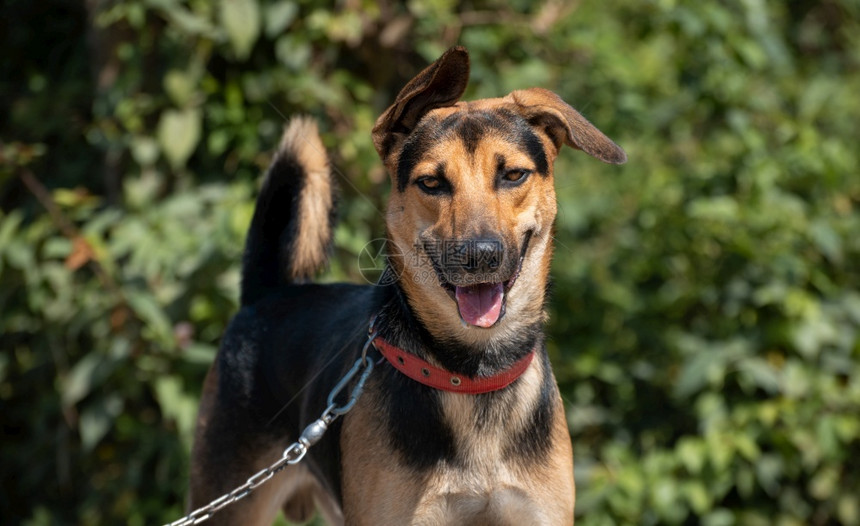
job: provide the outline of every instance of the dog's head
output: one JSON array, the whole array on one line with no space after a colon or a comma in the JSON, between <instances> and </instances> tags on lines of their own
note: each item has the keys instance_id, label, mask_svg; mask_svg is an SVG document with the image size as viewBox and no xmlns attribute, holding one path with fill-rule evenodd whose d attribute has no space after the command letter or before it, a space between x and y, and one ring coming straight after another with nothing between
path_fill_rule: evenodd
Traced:
<instances>
[{"instance_id":1,"label":"dog's head","mask_svg":"<svg viewBox=\"0 0 860 526\"><path fill-rule=\"evenodd\" d=\"M608 163L625 163L626 153L553 92L538 88L515 91L505 97L458 103L468 81L469 61L465 48L452 48L403 87L394 104L379 117L373 130L373 141L391 177L393 187L387 214L387 229L391 247L389 259L414 312L433 334L469 343L479 343L509 336L511 332L541 321L550 261L556 204L553 182L553 162L565 143Z\"/></svg>"}]
</instances>

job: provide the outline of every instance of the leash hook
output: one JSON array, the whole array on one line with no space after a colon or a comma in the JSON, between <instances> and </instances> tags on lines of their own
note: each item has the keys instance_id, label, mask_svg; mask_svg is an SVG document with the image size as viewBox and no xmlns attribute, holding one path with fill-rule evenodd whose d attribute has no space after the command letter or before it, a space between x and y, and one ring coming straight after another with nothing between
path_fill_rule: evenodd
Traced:
<instances>
[{"instance_id":1,"label":"leash hook","mask_svg":"<svg viewBox=\"0 0 860 526\"><path fill-rule=\"evenodd\" d=\"M328 406L324 413L323 418L332 416L332 420L349 412L353 407L362 393L365 384L374 366L373 360L367 356L367 352L376 335L376 331L372 329L362 350L362 355L332 390L329 395L327 400ZM350 392L347 401L342 405L337 405L335 398L345 387L360 371L362 371L355 385Z\"/></svg>"}]
</instances>

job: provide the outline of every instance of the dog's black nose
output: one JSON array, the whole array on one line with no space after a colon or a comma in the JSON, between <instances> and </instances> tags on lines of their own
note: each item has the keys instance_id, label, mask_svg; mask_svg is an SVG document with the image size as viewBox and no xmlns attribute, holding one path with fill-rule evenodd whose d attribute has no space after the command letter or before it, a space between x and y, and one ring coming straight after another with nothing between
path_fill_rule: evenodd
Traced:
<instances>
[{"instance_id":1,"label":"dog's black nose","mask_svg":"<svg viewBox=\"0 0 860 526\"><path fill-rule=\"evenodd\" d=\"M484 272L489 273L495 272L501 265L504 253L503 246L501 240L492 238L471 239L467 244L465 257L462 265L463 269L471 273L480 273Z\"/></svg>"}]
</instances>

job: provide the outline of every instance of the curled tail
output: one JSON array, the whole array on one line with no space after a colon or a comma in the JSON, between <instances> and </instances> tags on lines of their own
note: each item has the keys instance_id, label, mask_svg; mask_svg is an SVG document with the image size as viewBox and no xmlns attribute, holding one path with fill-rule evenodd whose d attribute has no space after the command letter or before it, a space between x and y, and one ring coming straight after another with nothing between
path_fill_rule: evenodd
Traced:
<instances>
[{"instance_id":1,"label":"curled tail","mask_svg":"<svg viewBox=\"0 0 860 526\"><path fill-rule=\"evenodd\" d=\"M242 268L241 305L251 305L279 285L309 280L326 262L333 233L335 185L315 121L305 117L291 119L283 135L280 146L269 169L257 200L256 207L247 238Z\"/></svg>"}]
</instances>

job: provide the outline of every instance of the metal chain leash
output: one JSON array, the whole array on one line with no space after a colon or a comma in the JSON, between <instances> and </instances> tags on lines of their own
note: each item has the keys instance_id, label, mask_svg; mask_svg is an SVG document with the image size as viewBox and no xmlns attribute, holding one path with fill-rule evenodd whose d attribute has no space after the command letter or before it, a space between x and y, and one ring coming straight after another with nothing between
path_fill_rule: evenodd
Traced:
<instances>
[{"instance_id":1,"label":"metal chain leash","mask_svg":"<svg viewBox=\"0 0 860 526\"><path fill-rule=\"evenodd\" d=\"M209 519L218 511L249 495L252 491L266 482L289 465L296 464L302 460L310 447L319 442L332 422L350 411L362 393L366 381L373 369L373 360L366 354L376 335L372 323L367 340L363 347L361 356L330 392L327 399L327 406L319 418L304 429L298 440L287 447L279 460L247 479L245 483L230 492L195 510L184 517L165 526L187 526L201 523ZM345 403L339 405L334 399L358 373L360 374Z\"/></svg>"}]
</instances>

